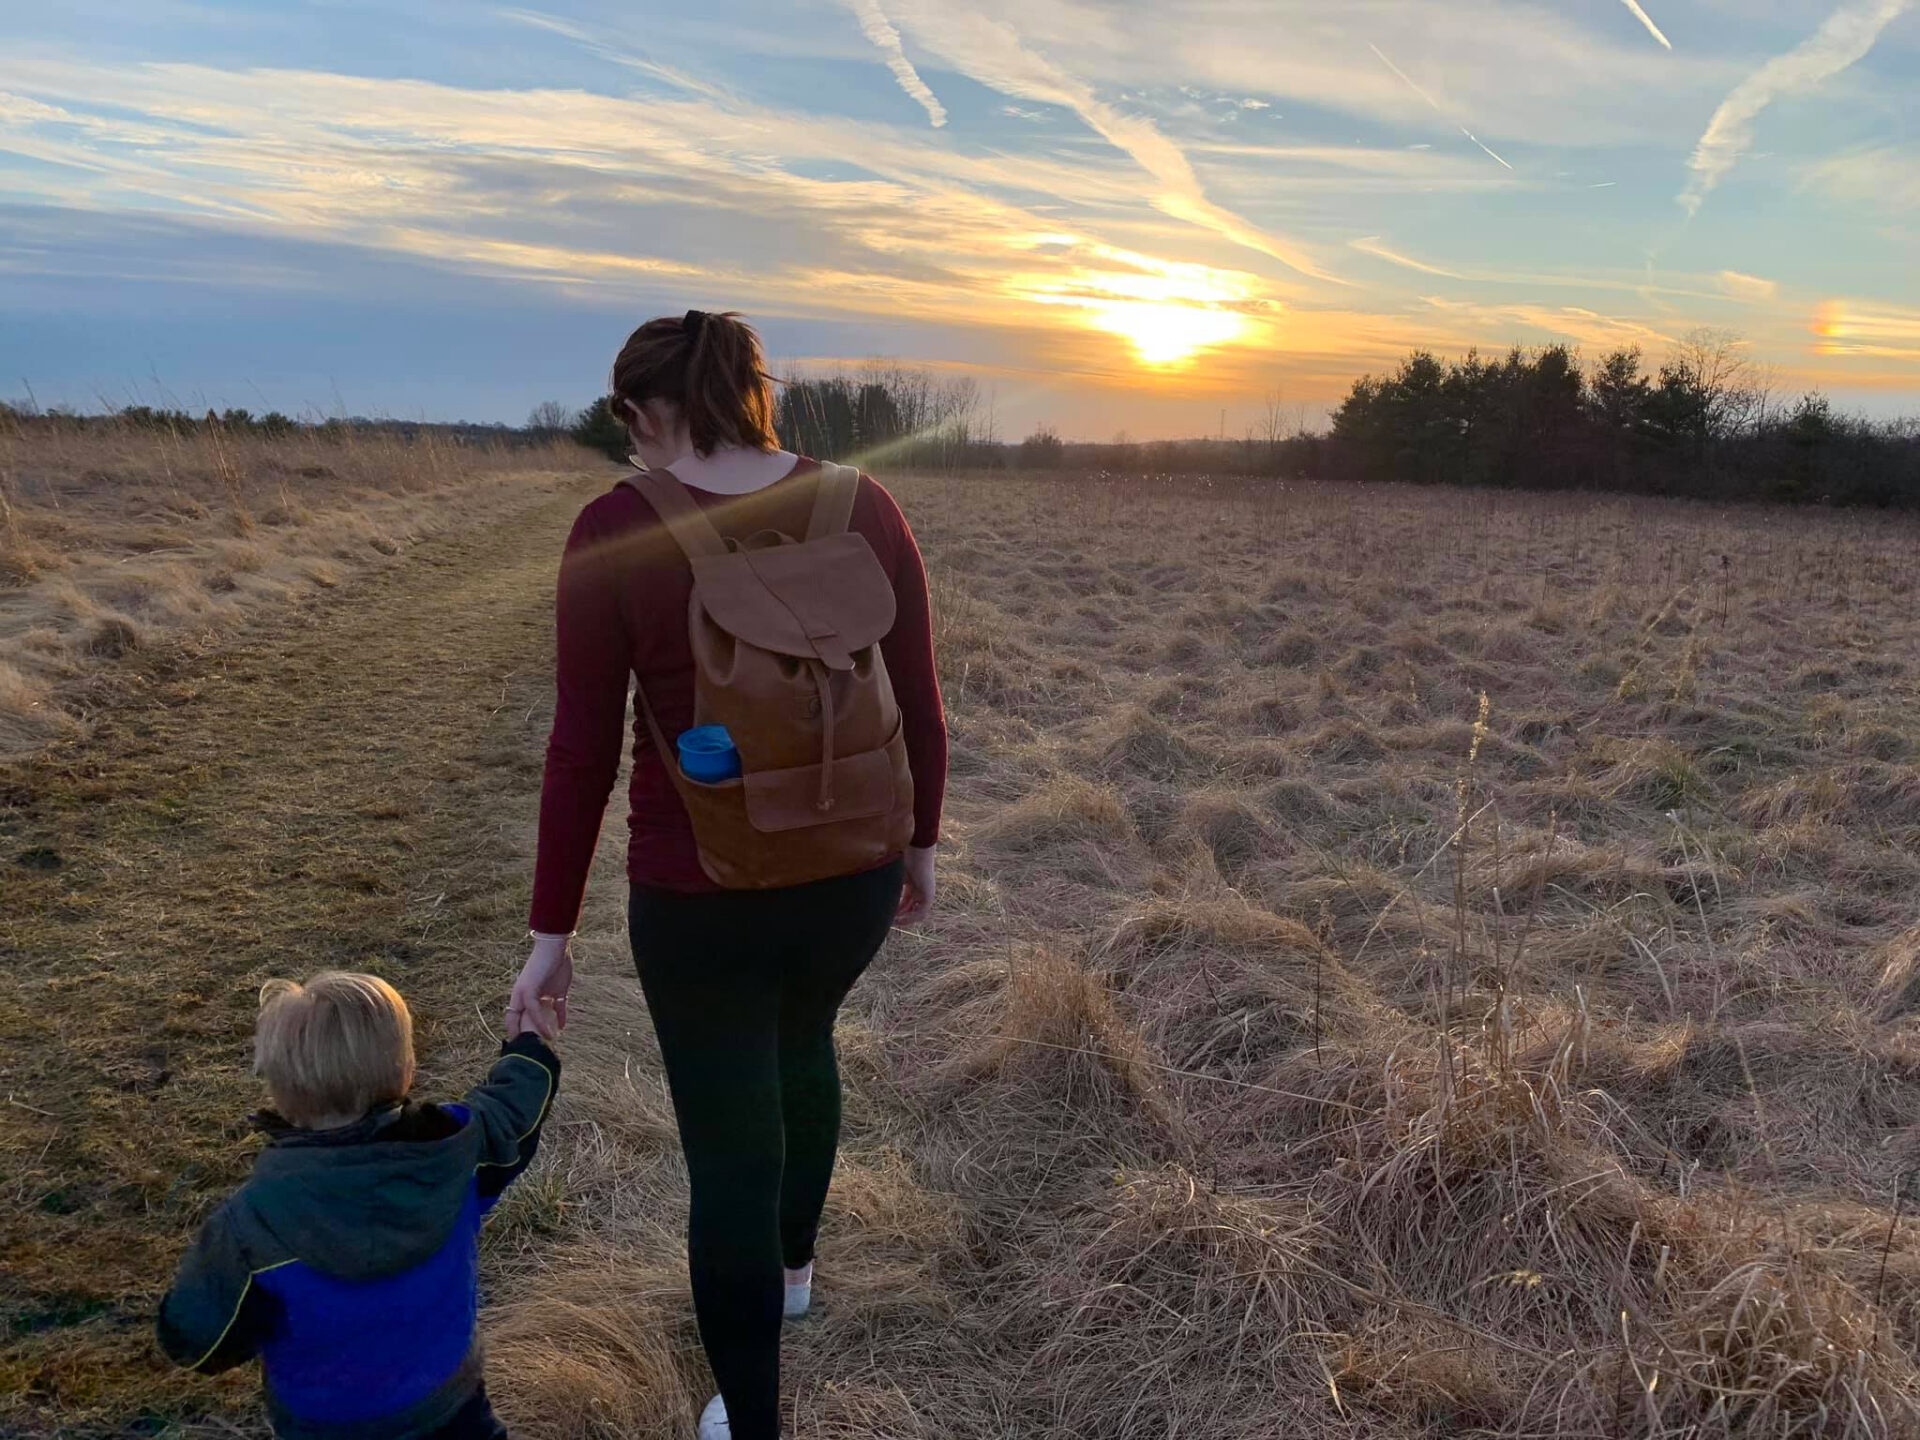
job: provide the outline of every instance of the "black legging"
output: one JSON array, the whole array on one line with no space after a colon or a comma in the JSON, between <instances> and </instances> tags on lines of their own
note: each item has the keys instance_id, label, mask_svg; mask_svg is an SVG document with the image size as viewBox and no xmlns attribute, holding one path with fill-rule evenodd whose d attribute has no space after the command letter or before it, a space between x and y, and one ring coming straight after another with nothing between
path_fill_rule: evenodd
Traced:
<instances>
[{"instance_id":1,"label":"black legging","mask_svg":"<svg viewBox=\"0 0 1920 1440\"><path fill-rule=\"evenodd\" d=\"M636 964L663 1057L690 1176L689 1271L700 1333L737 1440L774 1440L778 1433L779 1353L784 1266L797 1269L810 1262L837 1149L841 1099L832 1028L842 1000L886 940L902 889L903 869L897 862L876 872L784 890L687 895L633 887L628 920Z\"/></svg>"}]
</instances>

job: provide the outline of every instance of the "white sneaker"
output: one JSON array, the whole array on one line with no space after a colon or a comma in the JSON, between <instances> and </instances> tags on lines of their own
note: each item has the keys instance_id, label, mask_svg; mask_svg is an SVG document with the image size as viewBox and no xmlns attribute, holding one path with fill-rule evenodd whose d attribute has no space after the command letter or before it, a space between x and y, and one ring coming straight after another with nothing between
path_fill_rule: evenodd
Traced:
<instances>
[{"instance_id":1,"label":"white sneaker","mask_svg":"<svg viewBox=\"0 0 1920 1440\"><path fill-rule=\"evenodd\" d=\"M731 1440L731 1428L723 1398L717 1394L708 1402L701 1415L698 1426L698 1440Z\"/></svg>"},{"instance_id":2,"label":"white sneaker","mask_svg":"<svg viewBox=\"0 0 1920 1440\"><path fill-rule=\"evenodd\" d=\"M795 1320L804 1317L810 1311L813 1266L811 1262L801 1270L785 1270L784 1319Z\"/></svg>"}]
</instances>

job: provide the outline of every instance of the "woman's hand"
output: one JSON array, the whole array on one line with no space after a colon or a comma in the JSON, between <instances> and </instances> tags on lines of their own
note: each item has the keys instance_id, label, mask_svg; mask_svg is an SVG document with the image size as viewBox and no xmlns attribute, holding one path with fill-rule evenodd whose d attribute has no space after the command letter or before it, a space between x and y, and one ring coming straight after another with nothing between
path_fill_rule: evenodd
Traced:
<instances>
[{"instance_id":1,"label":"woman's hand","mask_svg":"<svg viewBox=\"0 0 1920 1440\"><path fill-rule=\"evenodd\" d=\"M567 997L574 977L569 936L535 934L530 954L512 990L504 1018L509 1040L531 1028L547 1041L556 1040L567 1023Z\"/></svg>"},{"instance_id":2,"label":"woman's hand","mask_svg":"<svg viewBox=\"0 0 1920 1440\"><path fill-rule=\"evenodd\" d=\"M925 921L932 909L936 897L935 848L908 848L904 855L905 883L895 922L897 926L913 926Z\"/></svg>"}]
</instances>

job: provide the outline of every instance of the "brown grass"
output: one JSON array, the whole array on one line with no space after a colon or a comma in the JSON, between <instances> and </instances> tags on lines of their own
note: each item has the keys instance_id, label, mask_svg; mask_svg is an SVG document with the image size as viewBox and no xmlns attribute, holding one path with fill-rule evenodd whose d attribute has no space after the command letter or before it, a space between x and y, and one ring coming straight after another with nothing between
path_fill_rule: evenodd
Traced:
<instances>
[{"instance_id":1,"label":"brown grass","mask_svg":"<svg viewBox=\"0 0 1920 1440\"><path fill-rule=\"evenodd\" d=\"M1920 1237L1897 1194L1916 1164L1920 1025L1920 599L1910 521L1578 498L1001 476L900 482L934 569L957 751L943 909L928 933L896 938L843 1017L848 1135L823 1239L817 1313L786 1344L790 1431L797 1436L1904 1436L1920 1434ZM543 605L568 505L554 505L442 566L402 567L344 586L306 625L189 661L71 750L73 765L18 772L8 845L61 851L4 939L21 969L6 1003L60 1064L11 1074L12 1267L30 1277L1 1373L30 1399L0 1422L75 1429L173 1421L210 1436L247 1411L247 1387L163 1379L142 1347L143 1311L186 1227L243 1166L244 986L291 955L371 954L421 996L436 1081L465 1076L515 963L545 702ZM609 826L584 922L565 1098L542 1156L489 1233L487 1327L502 1410L528 1436L686 1435L708 1385L691 1322L678 1232L686 1178L620 925L619 827ZM269 694L334 684L266 734ZM323 773L318 792L272 779L288 750ZM442 664L383 699L425 636ZM138 1006L106 1003L138 954ZM205 758L180 772L169 748L193 734ZM113 662L147 673L161 647Z\"/></svg>"},{"instance_id":2,"label":"brown grass","mask_svg":"<svg viewBox=\"0 0 1920 1440\"><path fill-rule=\"evenodd\" d=\"M105 701L89 688L104 669L152 643L205 643L261 609L334 587L351 574L388 563L430 533L499 519L513 509L531 471L580 465L573 451L499 451L451 445L430 435L411 442L392 437L314 432L275 441L203 431L191 436L96 427L0 430L0 759L17 759L84 732L86 715Z\"/></svg>"}]
</instances>

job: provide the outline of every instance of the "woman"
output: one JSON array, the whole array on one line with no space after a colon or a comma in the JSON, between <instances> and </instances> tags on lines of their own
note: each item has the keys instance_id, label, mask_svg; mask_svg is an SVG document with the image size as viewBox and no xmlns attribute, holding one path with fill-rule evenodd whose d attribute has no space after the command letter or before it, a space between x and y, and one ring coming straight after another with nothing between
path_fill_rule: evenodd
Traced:
<instances>
[{"instance_id":1,"label":"woman","mask_svg":"<svg viewBox=\"0 0 1920 1440\"><path fill-rule=\"evenodd\" d=\"M851 519L892 579L898 618L880 647L900 710L915 794L913 845L873 871L786 889L721 891L702 871L692 823L645 724L635 723L628 857L630 939L661 1050L690 1175L689 1265L696 1315L719 1391L701 1418L701 1440L772 1440L778 1433L780 1321L806 1312L815 1238L837 1148L841 1096L832 1033L839 1005L895 925L921 920L934 902L934 864L948 751L934 663L925 570L911 531L889 494L863 476ZM618 486L583 510L565 547L557 598L557 705L546 764L532 914L533 948L508 1004L508 1032L563 1024L572 971L569 949L603 812L618 769L631 680L638 678L667 736L693 725L694 658L688 628L691 570L650 505L632 487ZM773 400L757 334L733 314L690 313L641 325L614 361L611 402L627 421L637 460L680 480L725 538L806 533L819 466L780 448L772 430Z\"/></svg>"}]
</instances>

